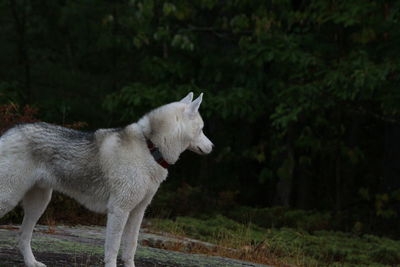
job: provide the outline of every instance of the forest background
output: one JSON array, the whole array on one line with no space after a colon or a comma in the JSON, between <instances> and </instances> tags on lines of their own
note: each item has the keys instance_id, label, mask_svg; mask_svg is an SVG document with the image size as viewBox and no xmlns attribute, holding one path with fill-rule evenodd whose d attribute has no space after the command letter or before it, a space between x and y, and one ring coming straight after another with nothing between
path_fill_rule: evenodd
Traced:
<instances>
[{"instance_id":1,"label":"forest background","mask_svg":"<svg viewBox=\"0 0 400 267\"><path fill-rule=\"evenodd\" d=\"M243 221L250 220L265 227L294 226L310 230L327 229L379 234L399 238L400 234L400 116L400 1L282 0L261 1L257 0L226 1L210 0L181 1L137 0L96 0L64 1L0 0L0 125L2 132L14 123L40 120L87 130L123 126L135 121L152 108L181 98L191 91L205 94L201 112L206 123L205 132L216 145L214 153L202 158L187 151L177 164L171 168L169 177L152 203L148 216L171 218L178 216L206 216L220 214ZM88 215L73 201L62 195L57 195L46 217L56 221L81 222L83 216L90 223L102 222L102 218ZM21 215L18 209L2 221L18 221Z\"/></svg>"}]
</instances>

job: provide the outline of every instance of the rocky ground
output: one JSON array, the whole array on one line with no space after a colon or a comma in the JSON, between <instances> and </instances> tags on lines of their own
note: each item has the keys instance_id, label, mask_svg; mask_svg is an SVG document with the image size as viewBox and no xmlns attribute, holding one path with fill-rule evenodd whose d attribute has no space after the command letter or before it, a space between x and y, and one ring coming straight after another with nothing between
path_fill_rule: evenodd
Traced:
<instances>
[{"instance_id":1,"label":"rocky ground","mask_svg":"<svg viewBox=\"0 0 400 267\"><path fill-rule=\"evenodd\" d=\"M37 259L49 266L101 266L102 262L104 235L104 227L90 226L71 227L63 226L50 227L44 226L37 226L35 229L32 246ZM162 234L153 234L142 231L140 235L140 245L136 254L136 267L163 266L199 266L220 267L224 266L235 267L259 267L266 266L257 264L219 257L194 254L165 250L159 248L179 246L180 250L185 247L198 246L210 249L215 245L190 239L186 239L178 238ZM16 249L16 238L18 231L18 226L8 226L0 226L0 267L7 266L24 266L21 255ZM121 262L118 266L123 266Z\"/></svg>"}]
</instances>

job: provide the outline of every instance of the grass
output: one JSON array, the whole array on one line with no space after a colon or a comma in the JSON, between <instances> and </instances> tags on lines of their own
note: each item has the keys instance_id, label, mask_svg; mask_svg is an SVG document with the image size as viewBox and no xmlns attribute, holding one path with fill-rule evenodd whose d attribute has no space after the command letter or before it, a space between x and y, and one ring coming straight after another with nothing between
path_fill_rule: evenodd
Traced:
<instances>
[{"instance_id":1,"label":"grass","mask_svg":"<svg viewBox=\"0 0 400 267\"><path fill-rule=\"evenodd\" d=\"M241 224L222 216L216 216L205 219L198 219L186 217L179 217L175 220L161 219L152 219L151 224L152 231L161 231L184 237L189 237L216 244L215 248L205 248L200 246L191 248L189 252L225 256L260 263L281 266L400 266L400 241L369 235L358 236L354 234L330 231L319 231L309 232L290 228L272 229L267 229L251 224ZM175 246L170 249L187 251L188 249Z\"/></svg>"}]
</instances>

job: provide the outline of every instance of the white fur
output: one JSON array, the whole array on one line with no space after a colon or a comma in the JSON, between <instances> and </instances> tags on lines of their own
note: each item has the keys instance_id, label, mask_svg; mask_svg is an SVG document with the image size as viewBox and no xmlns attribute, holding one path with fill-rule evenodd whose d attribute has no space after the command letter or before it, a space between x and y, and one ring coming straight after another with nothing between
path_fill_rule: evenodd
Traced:
<instances>
[{"instance_id":1,"label":"white fur","mask_svg":"<svg viewBox=\"0 0 400 267\"><path fill-rule=\"evenodd\" d=\"M122 137L120 132L103 129L96 131L94 141L99 149L92 161L88 156L92 155L76 146L69 148L69 153L74 153L88 164L97 160L102 176L76 182L72 176L67 182L57 177L52 164L61 164L56 166L62 171L69 170L85 177L84 170L77 170L81 167L80 161L66 160L62 153L56 155L51 163L39 160L40 156L29 150L29 140L43 140L40 126L27 125L5 133L0 139L0 217L7 213L22 199L25 215L21 226L19 246L27 267L42 267L46 265L36 261L30 246L33 228L49 202L53 188L74 198L93 211L107 213L107 221L104 262L106 267L115 267L120 243L122 244L122 258L126 266L134 267L134 257L140 225L146 208L151 201L161 182L166 179L168 171L155 162L146 145L146 138L151 140L159 149L168 164L175 164L182 152L188 149L200 154L206 154L211 152L213 144L203 133L202 128L204 124L198 111L203 95L192 102L193 93L189 94L179 102L168 104L150 112L138 121L124 128ZM46 146L45 141L40 147L44 154L54 149L54 144Z\"/></svg>"}]
</instances>

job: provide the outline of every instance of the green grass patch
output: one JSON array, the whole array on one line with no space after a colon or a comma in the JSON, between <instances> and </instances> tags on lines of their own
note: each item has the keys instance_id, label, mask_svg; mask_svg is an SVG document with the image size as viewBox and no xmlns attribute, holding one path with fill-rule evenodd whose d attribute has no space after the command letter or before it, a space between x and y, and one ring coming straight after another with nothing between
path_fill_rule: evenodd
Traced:
<instances>
[{"instance_id":1,"label":"green grass patch","mask_svg":"<svg viewBox=\"0 0 400 267\"><path fill-rule=\"evenodd\" d=\"M400 241L369 235L359 236L349 233L330 231L318 231L310 232L292 228L268 229L251 224L242 224L222 216L216 216L205 219L200 219L185 217L178 217L174 220L162 219L152 219L152 227L156 230L168 232L178 235L185 236L213 243L218 245L247 251L249 254L256 253L258 258L261 254L270 259L260 260L264 262L277 262L281 264L294 264L298 266L395 266L400 265Z\"/></svg>"}]
</instances>

